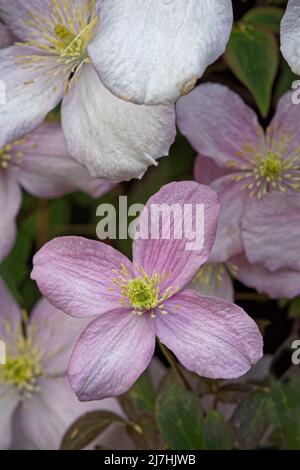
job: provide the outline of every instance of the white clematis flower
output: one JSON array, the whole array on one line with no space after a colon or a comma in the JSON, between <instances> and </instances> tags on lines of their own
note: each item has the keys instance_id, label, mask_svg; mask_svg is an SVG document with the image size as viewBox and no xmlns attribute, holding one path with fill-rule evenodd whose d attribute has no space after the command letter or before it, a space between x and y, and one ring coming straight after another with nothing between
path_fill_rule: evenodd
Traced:
<instances>
[{"instance_id":1,"label":"white clematis flower","mask_svg":"<svg viewBox=\"0 0 300 470\"><path fill-rule=\"evenodd\" d=\"M284 57L290 66L293 72L300 75L300 0L289 0L286 11L281 23L281 50Z\"/></svg>"},{"instance_id":2,"label":"white clematis flower","mask_svg":"<svg viewBox=\"0 0 300 470\"><path fill-rule=\"evenodd\" d=\"M97 8L103 2L94 0L9 0L0 0L0 17L23 42L0 50L0 78L6 83L7 103L0 107L0 149L10 142L31 131L43 121L48 112L63 100L62 109L62 125L70 152L76 159L88 168L92 176L101 176L112 181L128 180L134 177L142 177L148 166L155 164L157 159L168 154L170 146L175 139L175 113L174 106L140 106L120 100L110 93L102 84L93 66L88 50L89 43L94 39L99 27L99 19Z\"/></svg>"}]
</instances>

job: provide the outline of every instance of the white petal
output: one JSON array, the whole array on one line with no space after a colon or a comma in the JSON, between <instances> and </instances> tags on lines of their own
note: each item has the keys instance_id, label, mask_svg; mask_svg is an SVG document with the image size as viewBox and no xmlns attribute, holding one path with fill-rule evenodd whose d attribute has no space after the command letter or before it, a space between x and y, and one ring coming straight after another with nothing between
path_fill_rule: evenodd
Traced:
<instances>
[{"instance_id":1,"label":"white petal","mask_svg":"<svg viewBox=\"0 0 300 470\"><path fill-rule=\"evenodd\" d=\"M89 53L102 81L113 93L121 98L126 97L135 103L164 104L176 101L181 95L186 93L193 87L208 65L212 63L224 52L232 28L232 6L230 0L125 0L105 1L100 14L100 29L95 39L89 46Z\"/></svg>"},{"instance_id":2,"label":"white petal","mask_svg":"<svg viewBox=\"0 0 300 470\"><path fill-rule=\"evenodd\" d=\"M87 167L92 176L99 176L114 181L119 181L142 177L149 166L155 164L157 159L167 154L176 134L175 123L175 111L173 106L157 106L153 107L136 105L119 99L112 95L101 83L94 68L86 64L78 80L64 100L62 110L62 123L70 154Z\"/></svg>"},{"instance_id":3,"label":"white petal","mask_svg":"<svg viewBox=\"0 0 300 470\"><path fill-rule=\"evenodd\" d=\"M3 170L0 166L0 240L0 262L8 255L14 244L16 236L16 217L21 204L21 191L15 174L11 174L11 170Z\"/></svg>"},{"instance_id":4,"label":"white petal","mask_svg":"<svg viewBox=\"0 0 300 470\"><path fill-rule=\"evenodd\" d=\"M290 0L287 7L286 12L282 20L281 25L281 51L284 57L292 69L296 74L300 74L300 4L299 0Z\"/></svg>"},{"instance_id":5,"label":"white petal","mask_svg":"<svg viewBox=\"0 0 300 470\"><path fill-rule=\"evenodd\" d=\"M41 123L50 110L54 108L59 102L63 94L66 83L67 76L59 74L56 76L49 71L55 65L56 58L48 58L43 69L24 68L25 66L19 63L21 57L32 55L33 51L31 48L17 46L13 46L0 51L0 76L6 87L6 103L0 105L0 148L6 144L31 131Z\"/></svg>"},{"instance_id":6,"label":"white petal","mask_svg":"<svg viewBox=\"0 0 300 470\"><path fill-rule=\"evenodd\" d=\"M13 416L15 411L18 404L18 394L14 389L3 384L0 384L0 450L4 450L9 449L12 443L12 430Z\"/></svg>"}]
</instances>

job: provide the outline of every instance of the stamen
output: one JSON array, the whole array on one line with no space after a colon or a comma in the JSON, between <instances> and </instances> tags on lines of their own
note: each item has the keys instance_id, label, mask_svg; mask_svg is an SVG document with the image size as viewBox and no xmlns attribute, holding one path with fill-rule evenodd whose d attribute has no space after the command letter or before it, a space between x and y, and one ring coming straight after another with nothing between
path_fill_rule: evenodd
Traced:
<instances>
[{"instance_id":1,"label":"stamen","mask_svg":"<svg viewBox=\"0 0 300 470\"><path fill-rule=\"evenodd\" d=\"M10 168L16 171L19 170L22 162L23 152L18 147L25 143L26 139L24 137L23 139L19 139L12 142L4 146L0 151L0 169L6 170L6 169Z\"/></svg>"}]
</instances>

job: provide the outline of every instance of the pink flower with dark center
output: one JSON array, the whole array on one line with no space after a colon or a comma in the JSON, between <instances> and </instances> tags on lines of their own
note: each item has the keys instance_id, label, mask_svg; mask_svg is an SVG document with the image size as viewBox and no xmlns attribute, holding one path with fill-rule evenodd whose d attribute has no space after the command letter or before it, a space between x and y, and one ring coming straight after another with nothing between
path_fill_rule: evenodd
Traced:
<instances>
[{"instance_id":1,"label":"pink flower with dark center","mask_svg":"<svg viewBox=\"0 0 300 470\"><path fill-rule=\"evenodd\" d=\"M191 238L191 232L187 230L181 238L176 235L182 223L178 218L171 218L170 239L163 238L163 233L169 221L163 219L160 225L158 237L138 238L133 242L133 262L105 243L75 237L59 238L48 243L35 255L32 277L50 302L70 315L80 317L97 316L96 320L92 321L80 338L73 353L69 369L71 383L80 400L90 400L119 395L127 391L147 367L154 353L156 336L175 354L184 367L203 376L213 378L234 378L243 375L262 355L262 338L254 321L240 308L229 302L204 296L186 287L209 257L214 242L220 206L215 192L195 182L170 183L165 186L149 200L140 220L141 228L145 222L144 213L151 213L153 208L164 203L167 207L204 204L204 246L198 250L188 250L186 244ZM196 221L196 211L193 211L192 222L194 228Z\"/></svg>"},{"instance_id":2,"label":"pink flower with dark center","mask_svg":"<svg viewBox=\"0 0 300 470\"><path fill-rule=\"evenodd\" d=\"M59 124L55 122L46 122L30 134L11 142L0 149L0 211L1 215L0 224L0 262L6 257L14 244L16 233L16 219L21 203L21 187L34 196L44 198L57 198L74 191L83 191L94 197L98 197L113 187L112 183L99 178L92 178L86 169L69 156L64 136Z\"/></svg>"},{"instance_id":3,"label":"pink flower with dark center","mask_svg":"<svg viewBox=\"0 0 300 470\"><path fill-rule=\"evenodd\" d=\"M8 291L4 284L0 279L0 340L5 342L6 350L6 363L0 365L0 449L58 449L64 434L72 423L80 416L89 411L104 409L117 412L121 411L115 400L84 404L78 401L70 386L67 375L68 362L73 348L82 330L87 324L86 320L76 319L65 316L44 299L40 300L34 309L29 321L24 315ZM25 322L26 337L23 330L23 322Z\"/></svg>"},{"instance_id":4,"label":"pink flower with dark center","mask_svg":"<svg viewBox=\"0 0 300 470\"><path fill-rule=\"evenodd\" d=\"M298 235L300 227L300 143L298 130L300 119L300 106L293 105L290 92L280 99L274 119L264 133L253 110L246 105L239 96L225 86L217 84L203 84L196 89L189 95L178 102L178 123L182 132L189 140L198 153L198 179L202 172L211 178L211 186L217 193L222 205L218 228L217 239L213 251L211 261L224 262L237 255L244 253L243 258L233 260L234 264L243 264L243 280L248 267L244 266L245 261L255 266L255 271L258 275L256 283L254 273L249 274L249 285L258 288L262 279L271 274L269 278L263 280L264 290L272 296L278 296L280 291L283 296L291 297L300 293L300 240ZM281 283L285 277L287 282Z\"/></svg>"}]
</instances>

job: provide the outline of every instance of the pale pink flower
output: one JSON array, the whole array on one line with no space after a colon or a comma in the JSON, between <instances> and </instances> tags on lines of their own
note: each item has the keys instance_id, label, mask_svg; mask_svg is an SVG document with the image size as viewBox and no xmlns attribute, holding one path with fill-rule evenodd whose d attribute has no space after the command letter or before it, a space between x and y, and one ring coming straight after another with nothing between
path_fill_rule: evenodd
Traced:
<instances>
[{"instance_id":1,"label":"pale pink flower","mask_svg":"<svg viewBox=\"0 0 300 470\"><path fill-rule=\"evenodd\" d=\"M25 337L22 326L24 315L8 291L4 283L0 279L0 340L4 341L6 346L6 365L0 365L0 449L58 449L64 434L72 423L80 416L89 411L104 409L119 413L121 411L116 401L112 399L87 404L80 403L72 390L67 377L68 362L73 348L87 322L82 319L73 319L64 315L44 299L40 300L34 309L30 318L25 321L26 335Z\"/></svg>"},{"instance_id":2,"label":"pale pink flower","mask_svg":"<svg viewBox=\"0 0 300 470\"><path fill-rule=\"evenodd\" d=\"M280 37L281 43L281 51L284 57L292 69L294 73L300 75L300 0L289 0L287 6L286 11L281 23L281 33Z\"/></svg>"},{"instance_id":3,"label":"pale pink flower","mask_svg":"<svg viewBox=\"0 0 300 470\"><path fill-rule=\"evenodd\" d=\"M218 225L217 238L210 261L225 262L233 257L233 263L241 266L237 275L245 284L267 293L272 297L292 297L300 293L300 192L300 142L298 129L300 121L300 107L292 104L290 92L280 99L274 119L265 133L263 131L253 110L246 105L239 96L225 86L217 84L203 84L196 89L189 95L178 102L178 123L182 132L189 140L198 153L198 178L203 170L205 178L211 178L211 186L217 193L221 202L221 212ZM236 254L243 257L235 259Z\"/></svg>"},{"instance_id":4,"label":"pale pink flower","mask_svg":"<svg viewBox=\"0 0 300 470\"><path fill-rule=\"evenodd\" d=\"M81 165L69 156L64 136L60 126L57 122L45 122L30 134L7 144L0 151L0 262L4 259L14 245L16 233L16 217L19 211L21 203L21 187L32 195L41 198L57 198L74 191L83 191L96 198L111 189L113 185L106 180L91 177L86 168Z\"/></svg>"},{"instance_id":5,"label":"pale pink flower","mask_svg":"<svg viewBox=\"0 0 300 470\"><path fill-rule=\"evenodd\" d=\"M183 182L167 184L147 202L147 209L149 214L153 205L162 204L182 206L204 204L204 244L202 249L192 251L187 249L186 244L192 233L185 231L183 238L177 239L176 235L182 225L178 218L171 217L170 239L164 239L162 235L167 220L162 220L158 239L136 239L133 243L133 262L108 245L101 242L75 237L58 238L48 243L35 255L32 276L37 282L40 289L50 302L70 315L81 317L96 316L79 339L72 356L69 371L71 383L80 400L90 400L119 395L127 391L147 367L154 353L156 335L175 354L184 367L201 375L212 378L231 378L243 375L262 355L262 338L254 321L240 308L229 302L204 296L186 287L209 257L214 242L219 211L219 205L215 192L195 182ZM145 222L144 211L140 220L141 228ZM196 210L191 221L195 227Z\"/></svg>"}]
</instances>

